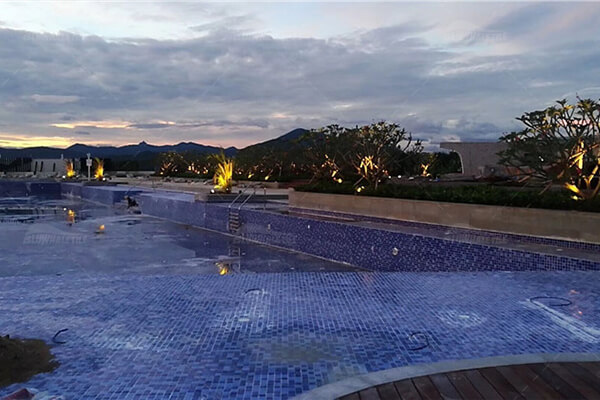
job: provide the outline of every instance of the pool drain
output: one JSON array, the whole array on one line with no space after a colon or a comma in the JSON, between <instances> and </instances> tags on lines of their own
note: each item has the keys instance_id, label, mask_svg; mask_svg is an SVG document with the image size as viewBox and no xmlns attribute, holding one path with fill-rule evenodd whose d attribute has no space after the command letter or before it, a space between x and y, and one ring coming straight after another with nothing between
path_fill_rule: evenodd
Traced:
<instances>
[{"instance_id":1,"label":"pool drain","mask_svg":"<svg viewBox=\"0 0 600 400\"><path fill-rule=\"evenodd\" d=\"M415 331L417 332L412 332L408 337L410 342L416 341L421 343L420 345L410 348L407 349L410 351L418 351L423 349L429 346L429 338L427 333L419 331Z\"/></svg>"},{"instance_id":2,"label":"pool drain","mask_svg":"<svg viewBox=\"0 0 600 400\"><path fill-rule=\"evenodd\" d=\"M256 288L251 288L253 289L249 289L244 293L247 295L255 295L264 294L265 292L265 290L264 289Z\"/></svg>"},{"instance_id":3,"label":"pool drain","mask_svg":"<svg viewBox=\"0 0 600 400\"><path fill-rule=\"evenodd\" d=\"M562 297L550 296L536 296L531 298L528 300L532 303L538 302L538 300L557 300L561 303L547 304L547 305L551 307L557 307L568 306L572 304L572 301L568 299Z\"/></svg>"},{"instance_id":4,"label":"pool drain","mask_svg":"<svg viewBox=\"0 0 600 400\"><path fill-rule=\"evenodd\" d=\"M58 335L64 332L68 331L68 329L61 329L53 336L52 341L57 344L66 344L66 341L61 341L57 340Z\"/></svg>"}]
</instances>

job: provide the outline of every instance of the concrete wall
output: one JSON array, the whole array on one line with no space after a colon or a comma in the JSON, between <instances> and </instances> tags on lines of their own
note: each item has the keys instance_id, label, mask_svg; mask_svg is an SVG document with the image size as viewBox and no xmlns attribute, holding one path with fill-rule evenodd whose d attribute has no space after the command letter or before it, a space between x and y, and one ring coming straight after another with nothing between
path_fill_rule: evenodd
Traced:
<instances>
[{"instance_id":1,"label":"concrete wall","mask_svg":"<svg viewBox=\"0 0 600 400\"><path fill-rule=\"evenodd\" d=\"M497 153L505 149L507 144L500 142L444 142L440 144L441 149L446 149L454 151L458 153L460 157L462 168L462 174L468 176L506 175L506 168L498 164L499 160Z\"/></svg>"},{"instance_id":2,"label":"concrete wall","mask_svg":"<svg viewBox=\"0 0 600 400\"><path fill-rule=\"evenodd\" d=\"M600 243L600 213L591 213L571 211L535 209L426 201L347 195L326 194L290 191L289 197L290 207L369 216L450 226L546 237L596 243Z\"/></svg>"}]
</instances>

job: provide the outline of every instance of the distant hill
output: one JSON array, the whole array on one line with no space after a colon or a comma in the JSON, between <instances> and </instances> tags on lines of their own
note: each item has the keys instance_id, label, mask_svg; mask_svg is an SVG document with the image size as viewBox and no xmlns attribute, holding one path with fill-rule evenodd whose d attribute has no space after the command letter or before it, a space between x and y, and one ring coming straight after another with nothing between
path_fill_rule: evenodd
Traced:
<instances>
[{"instance_id":1,"label":"distant hill","mask_svg":"<svg viewBox=\"0 0 600 400\"><path fill-rule=\"evenodd\" d=\"M156 167L158 154L169 151L182 152L191 152L209 154L217 153L222 149L214 146L208 146L190 142L183 142L173 145L152 145L143 141L135 145L127 145L118 147L112 146L93 146L82 144L76 144L64 149L45 147L35 147L20 149L6 149L0 148L0 162L21 157L36 158L59 158L63 156L67 158L85 158L88 152L93 157L98 157L106 160L105 166L107 170L154 170ZM293 148L293 142L310 131L298 128L276 138L249 146L241 150L234 147L223 149L228 158L239 154L240 158L251 157L264 151L274 151L285 150Z\"/></svg>"},{"instance_id":2,"label":"distant hill","mask_svg":"<svg viewBox=\"0 0 600 400\"><path fill-rule=\"evenodd\" d=\"M254 150L260 148L265 148L280 149L290 145L290 142L294 141L298 139L305 134L309 132L309 130L301 128L297 128L279 137L263 142L251 145L244 148L239 151L241 152L245 152L250 150Z\"/></svg>"},{"instance_id":3,"label":"distant hill","mask_svg":"<svg viewBox=\"0 0 600 400\"><path fill-rule=\"evenodd\" d=\"M66 158L80 158L85 157L88 152L94 157L107 158L118 158L125 157L138 158L142 156L146 157L149 154L155 154L170 151L182 152L187 151L201 153L218 153L221 149L217 147L198 144L191 142L184 142L174 145L167 145L157 146L149 144L145 142L141 142L136 145L127 145L118 147L112 146L93 146L82 144L75 144L67 148L62 149L47 147L34 147L19 149L4 149L0 148L0 156L6 158L26 157L37 158L60 158L62 154ZM229 147L223 150L227 156L234 156L238 150L234 147Z\"/></svg>"}]
</instances>

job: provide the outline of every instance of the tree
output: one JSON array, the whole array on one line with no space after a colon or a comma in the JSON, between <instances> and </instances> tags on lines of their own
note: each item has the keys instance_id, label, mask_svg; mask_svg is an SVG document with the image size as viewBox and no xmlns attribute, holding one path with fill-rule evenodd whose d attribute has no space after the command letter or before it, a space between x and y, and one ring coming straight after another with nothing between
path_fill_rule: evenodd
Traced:
<instances>
[{"instance_id":1,"label":"tree","mask_svg":"<svg viewBox=\"0 0 600 400\"><path fill-rule=\"evenodd\" d=\"M304 156L302 160L303 168L311 172L313 179L320 181L328 181L332 180L338 183L342 183L346 179L351 179L355 174L352 165L347 162L350 153L352 149L352 143L348 139L348 129L334 124L319 129L313 130L303 136L299 141L304 151L302 152Z\"/></svg>"},{"instance_id":2,"label":"tree","mask_svg":"<svg viewBox=\"0 0 600 400\"><path fill-rule=\"evenodd\" d=\"M362 190L365 184L375 189L393 172L406 169L406 161L410 158L417 159L423 148L419 140L413 142L412 135L395 124L383 121L374 124L351 128L347 128L337 125L331 125L312 132L303 140L309 143L306 147L306 156L308 167L313 173L314 178L320 180L333 180L339 183L353 179L357 192Z\"/></svg>"},{"instance_id":3,"label":"tree","mask_svg":"<svg viewBox=\"0 0 600 400\"><path fill-rule=\"evenodd\" d=\"M186 171L188 167L188 164L182 155L176 152L169 151L171 152L161 153L158 158L158 174L162 176L169 176L182 173Z\"/></svg>"},{"instance_id":4,"label":"tree","mask_svg":"<svg viewBox=\"0 0 600 400\"><path fill-rule=\"evenodd\" d=\"M423 149L421 142L417 140L413 142L412 135L396 124L383 121L350 130L348 136L353 143L353 148L350 154L350 161L360 178L354 186L358 186L364 179L370 187L377 189L378 185L388 177L392 168L396 167L408 157L413 157L421 153Z\"/></svg>"},{"instance_id":5,"label":"tree","mask_svg":"<svg viewBox=\"0 0 600 400\"><path fill-rule=\"evenodd\" d=\"M549 107L543 110L526 113L517 119L525 125L525 129L505 135L499 139L507 144L507 149L499 153L501 164L514 168L524 180L532 179L542 182L547 190L552 184L559 184L574 194L574 198L588 200L597 196L600 189L599 171L600 161L599 153L600 139L600 103L590 99L582 99L578 97L576 105L569 105L566 100L556 101L557 105Z\"/></svg>"}]
</instances>

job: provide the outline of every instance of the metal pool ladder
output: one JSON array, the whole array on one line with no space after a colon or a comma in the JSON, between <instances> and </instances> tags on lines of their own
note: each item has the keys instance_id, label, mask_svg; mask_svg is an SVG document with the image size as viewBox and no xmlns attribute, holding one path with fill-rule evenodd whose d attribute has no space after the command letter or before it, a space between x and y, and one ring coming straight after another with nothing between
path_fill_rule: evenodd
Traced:
<instances>
[{"instance_id":1,"label":"metal pool ladder","mask_svg":"<svg viewBox=\"0 0 600 400\"><path fill-rule=\"evenodd\" d=\"M254 188L253 192L247 195L247 196L239 206L240 207L233 207L236 202L243 196L248 188L246 188L238 194L233 201L229 204L228 209L228 231L234 234L238 234L241 228L240 211L245 204L249 201L252 196L256 194L256 188Z\"/></svg>"}]
</instances>

